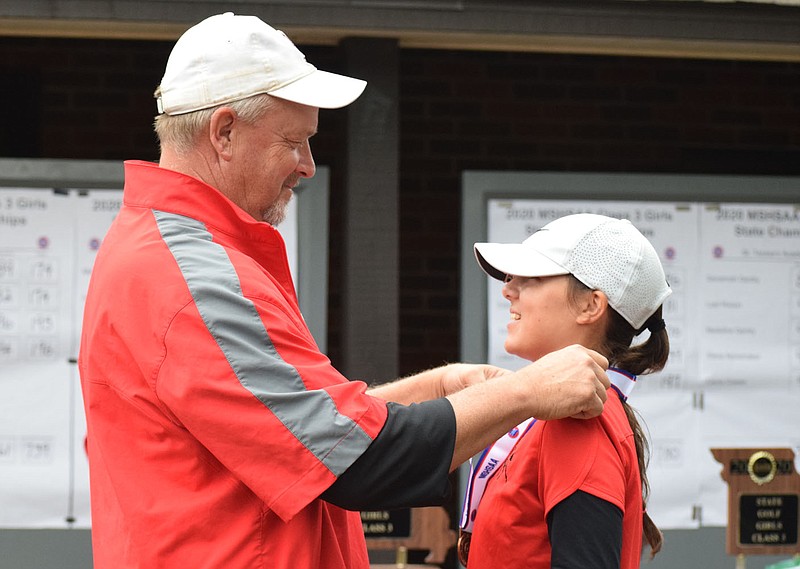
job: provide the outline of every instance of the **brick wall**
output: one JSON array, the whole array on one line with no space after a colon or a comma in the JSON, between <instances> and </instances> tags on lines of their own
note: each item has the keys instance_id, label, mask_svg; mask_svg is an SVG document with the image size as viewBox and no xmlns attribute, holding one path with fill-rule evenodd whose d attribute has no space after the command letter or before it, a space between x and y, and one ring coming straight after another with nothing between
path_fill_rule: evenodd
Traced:
<instances>
[{"instance_id":1,"label":"brick wall","mask_svg":"<svg viewBox=\"0 0 800 569\"><path fill-rule=\"evenodd\" d=\"M31 96L39 102L38 107L19 114L14 103L4 105L2 112L2 129L11 129L35 140L27 142L24 152L12 144L0 148L2 156L90 159L118 159L135 157L148 160L157 158L157 143L151 127L155 111L155 103L152 94L162 74L170 44L161 42L71 40L67 39L0 38L0 72L7 98L25 100ZM18 80L11 84L6 80L9 73L16 74Z\"/></svg>"},{"instance_id":2,"label":"brick wall","mask_svg":"<svg viewBox=\"0 0 800 569\"><path fill-rule=\"evenodd\" d=\"M458 359L459 329L460 173L467 169L800 175L800 64L538 54L404 50L401 55L401 373ZM152 93L161 76L171 42L11 38L0 38L0 79L3 83L0 128L0 156L93 159L157 159L157 148L151 125L155 109ZM331 323L339 318L340 211L342 179L344 111L321 111L319 133L312 143L317 163L331 165ZM304 48L310 62L335 72L339 66L338 51L331 47ZM329 326L330 355L335 363L340 352L337 326Z\"/></svg>"}]
</instances>

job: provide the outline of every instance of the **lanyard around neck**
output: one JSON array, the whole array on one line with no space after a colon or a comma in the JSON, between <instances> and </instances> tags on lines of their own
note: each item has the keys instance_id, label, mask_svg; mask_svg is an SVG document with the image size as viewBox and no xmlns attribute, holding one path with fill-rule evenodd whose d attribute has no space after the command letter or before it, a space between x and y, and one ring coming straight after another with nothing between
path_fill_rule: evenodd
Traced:
<instances>
[{"instance_id":1,"label":"lanyard around neck","mask_svg":"<svg viewBox=\"0 0 800 569\"><path fill-rule=\"evenodd\" d=\"M460 525L461 530L471 532L480 502L489 480L506 459L519 441L536 422L536 418L529 418L512 429L497 441L482 451L476 460L470 459L470 470L462 508L462 513ZM625 371L613 368L608 368L607 373L612 387L617 393L623 402L627 400L636 384L636 376Z\"/></svg>"}]
</instances>

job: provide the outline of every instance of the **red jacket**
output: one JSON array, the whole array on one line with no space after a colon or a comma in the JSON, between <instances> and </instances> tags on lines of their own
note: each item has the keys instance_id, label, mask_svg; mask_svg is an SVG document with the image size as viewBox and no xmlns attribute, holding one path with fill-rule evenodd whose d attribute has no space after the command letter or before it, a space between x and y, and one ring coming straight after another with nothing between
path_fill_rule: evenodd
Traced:
<instances>
[{"instance_id":1,"label":"red jacket","mask_svg":"<svg viewBox=\"0 0 800 569\"><path fill-rule=\"evenodd\" d=\"M358 514L344 511L316 498L367 449L386 421L386 403L365 395L365 384L345 380L318 349L299 311L282 237L270 224L257 222L213 188L193 178L143 162L127 162L124 203L97 256L86 303L79 363L87 417L95 569L156 568L368 568L365 542Z\"/></svg>"}]
</instances>

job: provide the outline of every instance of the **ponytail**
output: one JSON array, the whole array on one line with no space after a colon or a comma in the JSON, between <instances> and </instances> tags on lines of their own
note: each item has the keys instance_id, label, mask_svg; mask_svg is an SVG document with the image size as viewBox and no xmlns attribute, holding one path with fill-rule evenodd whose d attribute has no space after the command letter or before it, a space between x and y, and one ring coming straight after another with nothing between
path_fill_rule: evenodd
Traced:
<instances>
[{"instance_id":1,"label":"ponytail","mask_svg":"<svg viewBox=\"0 0 800 569\"><path fill-rule=\"evenodd\" d=\"M640 330L636 330L620 315L610 306L610 317L606 334L605 349L611 366L618 367L636 375L643 375L660 371L666 364L669 354L669 339L662 316L663 308L659 307ZM650 331L649 337L645 342L632 346L633 338L646 329Z\"/></svg>"},{"instance_id":2,"label":"ponytail","mask_svg":"<svg viewBox=\"0 0 800 569\"><path fill-rule=\"evenodd\" d=\"M662 316L662 310L660 306L641 330L634 330L632 326L614 310L610 309L610 316L604 348L611 366L620 368L636 375L641 375L657 372L665 367L669 354L669 340ZM663 544L663 535L646 511L646 505L650 490L646 470L649 459L649 447L647 439L634 410L626 401L622 403L634 437L642 486L643 506L643 534L650 548L651 559L660 551ZM634 336L643 331L644 327L650 330L650 337L642 343L631 346Z\"/></svg>"},{"instance_id":3,"label":"ponytail","mask_svg":"<svg viewBox=\"0 0 800 569\"><path fill-rule=\"evenodd\" d=\"M638 464L642 486L643 532L644 537L650 548L650 555L651 559L661 550L663 542L663 535L650 517L646 510L646 505L650 490L646 470L649 457L649 446L643 430L637 418L635 410L624 400L622 405L634 435L634 440L637 454Z\"/></svg>"}]
</instances>

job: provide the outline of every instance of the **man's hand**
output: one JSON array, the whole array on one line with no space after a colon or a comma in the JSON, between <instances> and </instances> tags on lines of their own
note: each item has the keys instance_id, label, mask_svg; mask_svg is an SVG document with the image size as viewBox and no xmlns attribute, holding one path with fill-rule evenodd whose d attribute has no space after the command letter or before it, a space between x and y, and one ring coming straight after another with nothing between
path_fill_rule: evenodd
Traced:
<instances>
[{"instance_id":1,"label":"man's hand","mask_svg":"<svg viewBox=\"0 0 800 569\"><path fill-rule=\"evenodd\" d=\"M565 417L588 418L598 416L603 411L603 405L607 398L606 389L611 385L605 371L609 365L607 359L599 353L578 345L573 345L551 353L516 372L530 389L529 393L533 417L540 419L556 419Z\"/></svg>"},{"instance_id":2,"label":"man's hand","mask_svg":"<svg viewBox=\"0 0 800 569\"><path fill-rule=\"evenodd\" d=\"M605 371L608 365L607 359L598 353L578 345L574 345L554 352L515 372L501 374L489 381L478 381L467 388L447 396L453 406L456 417L456 442L451 463L451 470L496 440L526 418L555 419L567 417L588 418L599 415L607 398L606 389L611 385ZM472 380L478 376L468 375Z\"/></svg>"},{"instance_id":3,"label":"man's hand","mask_svg":"<svg viewBox=\"0 0 800 569\"><path fill-rule=\"evenodd\" d=\"M512 373L508 370L487 364L476 364L456 363L443 367L440 379L440 396L445 396L450 395L472 385L478 384L496 377Z\"/></svg>"}]
</instances>

